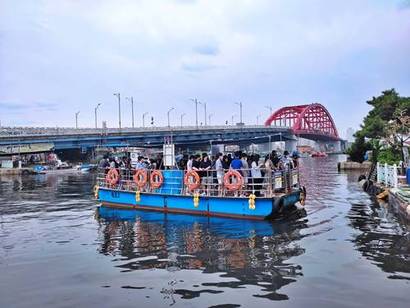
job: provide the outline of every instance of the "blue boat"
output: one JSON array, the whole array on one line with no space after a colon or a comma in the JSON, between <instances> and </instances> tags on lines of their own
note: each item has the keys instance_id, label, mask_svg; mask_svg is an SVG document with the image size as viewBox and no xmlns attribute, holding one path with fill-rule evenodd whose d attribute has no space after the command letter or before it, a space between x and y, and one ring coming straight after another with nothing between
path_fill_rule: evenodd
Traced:
<instances>
[{"instance_id":1,"label":"blue boat","mask_svg":"<svg viewBox=\"0 0 410 308\"><path fill-rule=\"evenodd\" d=\"M180 213L206 216L223 217L258 220L273 220L279 216L295 208L296 204L303 204L307 192L299 183L299 174L297 169L275 172L266 172L263 177L256 181L244 175L244 171L230 170L223 175L223 182L217 178L215 169L205 172L174 170L158 170L109 168L104 170L100 170L94 190L95 196L101 203L101 207L157 211L168 213Z\"/></svg>"}]
</instances>

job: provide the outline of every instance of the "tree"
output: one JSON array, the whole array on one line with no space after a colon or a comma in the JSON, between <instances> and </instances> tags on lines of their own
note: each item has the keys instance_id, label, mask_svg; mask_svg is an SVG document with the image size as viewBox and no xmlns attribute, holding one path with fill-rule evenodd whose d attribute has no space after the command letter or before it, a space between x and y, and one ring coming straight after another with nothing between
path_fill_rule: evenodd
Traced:
<instances>
[{"instance_id":1,"label":"tree","mask_svg":"<svg viewBox=\"0 0 410 308\"><path fill-rule=\"evenodd\" d=\"M370 149L377 150L371 145L377 143L365 142L366 138L379 140L382 139L387 141L394 151L400 151L403 158L403 147L405 142L408 137L410 128L409 124L410 110L410 97L400 97L398 93L393 89L382 91L382 95L373 98L366 103L373 107L365 118L360 130L355 135L356 139L349 153L352 160L361 162L366 151Z\"/></svg>"}]
</instances>

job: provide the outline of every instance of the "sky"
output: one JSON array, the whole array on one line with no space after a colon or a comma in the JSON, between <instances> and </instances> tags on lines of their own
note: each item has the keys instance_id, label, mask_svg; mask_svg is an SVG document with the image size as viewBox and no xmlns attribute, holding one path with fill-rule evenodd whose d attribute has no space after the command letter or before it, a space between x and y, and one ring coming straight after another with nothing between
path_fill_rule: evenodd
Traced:
<instances>
[{"instance_id":1,"label":"sky","mask_svg":"<svg viewBox=\"0 0 410 308\"><path fill-rule=\"evenodd\" d=\"M180 115L185 113L184 124L195 124L195 104L189 99L196 98L207 103L208 113L212 113L211 124L224 124L226 120L239 121L239 108L234 102L243 102L243 121L247 124L256 124L258 114L260 125L269 115L268 105L275 110L285 106L320 102L328 109L337 125L340 135L344 136L348 127L358 128L369 107L365 102L386 89L395 88L402 96L410 96L410 0L344 0L339 1L317 0L302 1L290 0L170 0L166 1L122 0L101 1L87 0L0 0L0 118L2 126L75 126L75 112L80 111L78 119L80 127L92 127L94 123L94 108L99 102L98 121L106 120L109 127L118 127L118 102L113 93L121 92L122 118L123 126L131 126L131 104L125 97L134 96L136 126L142 126L142 114L148 111L156 126L167 125L167 112L171 107L170 120L172 125L180 125ZM199 121L204 123L204 107L199 105Z\"/></svg>"}]
</instances>

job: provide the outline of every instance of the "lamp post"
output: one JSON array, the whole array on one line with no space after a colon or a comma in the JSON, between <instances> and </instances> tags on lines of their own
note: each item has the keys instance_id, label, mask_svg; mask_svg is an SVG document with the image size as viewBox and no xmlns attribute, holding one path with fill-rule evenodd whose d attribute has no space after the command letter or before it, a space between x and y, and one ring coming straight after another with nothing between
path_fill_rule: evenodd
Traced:
<instances>
[{"instance_id":1,"label":"lamp post","mask_svg":"<svg viewBox=\"0 0 410 308\"><path fill-rule=\"evenodd\" d=\"M75 121L76 129L78 129L78 116L80 112L81 111L79 111L75 113Z\"/></svg>"},{"instance_id":2,"label":"lamp post","mask_svg":"<svg viewBox=\"0 0 410 308\"><path fill-rule=\"evenodd\" d=\"M118 100L118 108L119 124L119 129L121 132L121 106L120 97L120 93L114 93L114 96L117 96Z\"/></svg>"},{"instance_id":3,"label":"lamp post","mask_svg":"<svg viewBox=\"0 0 410 308\"><path fill-rule=\"evenodd\" d=\"M208 124L211 125L211 119L213 115L212 113L208 115Z\"/></svg>"},{"instance_id":4,"label":"lamp post","mask_svg":"<svg viewBox=\"0 0 410 308\"><path fill-rule=\"evenodd\" d=\"M261 116L261 114L258 114L256 117L256 125L259 125L259 119Z\"/></svg>"},{"instance_id":5,"label":"lamp post","mask_svg":"<svg viewBox=\"0 0 410 308\"><path fill-rule=\"evenodd\" d=\"M94 110L95 112L95 128L97 129L98 128L97 125L97 111L99 107L101 104L102 103L98 103L95 108Z\"/></svg>"},{"instance_id":6,"label":"lamp post","mask_svg":"<svg viewBox=\"0 0 410 308\"><path fill-rule=\"evenodd\" d=\"M205 102L198 102L204 106L204 123L206 127L207 125L207 103Z\"/></svg>"},{"instance_id":7,"label":"lamp post","mask_svg":"<svg viewBox=\"0 0 410 308\"><path fill-rule=\"evenodd\" d=\"M176 108L173 107L169 109L167 113L168 125L169 128L170 126L170 112Z\"/></svg>"},{"instance_id":8,"label":"lamp post","mask_svg":"<svg viewBox=\"0 0 410 308\"><path fill-rule=\"evenodd\" d=\"M148 115L148 112L145 112L142 116L143 128L145 128L145 116Z\"/></svg>"},{"instance_id":9,"label":"lamp post","mask_svg":"<svg viewBox=\"0 0 410 308\"><path fill-rule=\"evenodd\" d=\"M127 97L125 98L131 102L132 114L132 128L136 127L135 126L134 123L134 107L133 100L133 96L129 97Z\"/></svg>"},{"instance_id":10,"label":"lamp post","mask_svg":"<svg viewBox=\"0 0 410 308\"><path fill-rule=\"evenodd\" d=\"M242 106L243 108L242 102L236 102L235 104L239 106L240 108L240 124L242 125L243 124L242 117Z\"/></svg>"},{"instance_id":11,"label":"lamp post","mask_svg":"<svg viewBox=\"0 0 410 308\"><path fill-rule=\"evenodd\" d=\"M192 99L191 97L191 100L195 103L195 107L196 121L196 129L198 129L198 105L199 101L196 98Z\"/></svg>"},{"instance_id":12,"label":"lamp post","mask_svg":"<svg viewBox=\"0 0 410 308\"><path fill-rule=\"evenodd\" d=\"M273 112L273 108L270 106L265 106L265 108L269 109L270 113L271 116Z\"/></svg>"},{"instance_id":13,"label":"lamp post","mask_svg":"<svg viewBox=\"0 0 410 308\"><path fill-rule=\"evenodd\" d=\"M187 114L184 113L180 115L180 125L182 129L183 126L183 117Z\"/></svg>"},{"instance_id":14,"label":"lamp post","mask_svg":"<svg viewBox=\"0 0 410 308\"><path fill-rule=\"evenodd\" d=\"M231 116L231 124L233 127L234 123L234 119L236 116L236 114L235 114Z\"/></svg>"}]
</instances>

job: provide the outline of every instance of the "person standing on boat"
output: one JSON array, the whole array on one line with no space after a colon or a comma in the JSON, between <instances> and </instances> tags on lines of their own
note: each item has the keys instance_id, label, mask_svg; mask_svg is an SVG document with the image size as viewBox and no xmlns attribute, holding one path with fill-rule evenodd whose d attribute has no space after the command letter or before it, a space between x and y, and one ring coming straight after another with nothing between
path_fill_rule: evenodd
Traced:
<instances>
[{"instance_id":1,"label":"person standing on boat","mask_svg":"<svg viewBox=\"0 0 410 308\"><path fill-rule=\"evenodd\" d=\"M224 171L223 160L222 162L223 157L222 153L218 153L216 157L217 157L215 164L216 174L218 185L218 195L220 196L222 195L223 183Z\"/></svg>"},{"instance_id":2,"label":"person standing on boat","mask_svg":"<svg viewBox=\"0 0 410 308\"><path fill-rule=\"evenodd\" d=\"M260 156L256 154L257 155L252 156L251 168L252 186L253 193L257 196L260 196L262 187L261 184L263 181L261 169L261 165L259 165Z\"/></svg>"},{"instance_id":3,"label":"person standing on boat","mask_svg":"<svg viewBox=\"0 0 410 308\"><path fill-rule=\"evenodd\" d=\"M207 154L205 153L203 153L202 158L200 165L201 174L202 174L201 178L203 186L203 188L207 193L208 196L209 194L209 190L210 186L212 183L212 175L210 171L211 167L211 162Z\"/></svg>"},{"instance_id":4,"label":"person standing on boat","mask_svg":"<svg viewBox=\"0 0 410 308\"><path fill-rule=\"evenodd\" d=\"M240 156L240 154L239 152L235 152L234 157L234 158L231 163L230 166L231 169L237 170L241 170L241 169L243 166L242 161L239 156Z\"/></svg>"},{"instance_id":5,"label":"person standing on boat","mask_svg":"<svg viewBox=\"0 0 410 308\"><path fill-rule=\"evenodd\" d=\"M139 156L137 162L136 167L137 171L139 169L145 169L144 161L142 160L145 159L141 156Z\"/></svg>"},{"instance_id":6,"label":"person standing on boat","mask_svg":"<svg viewBox=\"0 0 410 308\"><path fill-rule=\"evenodd\" d=\"M189 158L188 162L187 163L187 171L189 171L193 170L193 164L195 157L196 156L192 155Z\"/></svg>"},{"instance_id":7,"label":"person standing on boat","mask_svg":"<svg viewBox=\"0 0 410 308\"><path fill-rule=\"evenodd\" d=\"M242 153L241 156L242 167L241 168L241 172L244 179L244 183L245 189L247 188L249 176L249 166L247 160L247 155L246 153Z\"/></svg>"}]
</instances>

